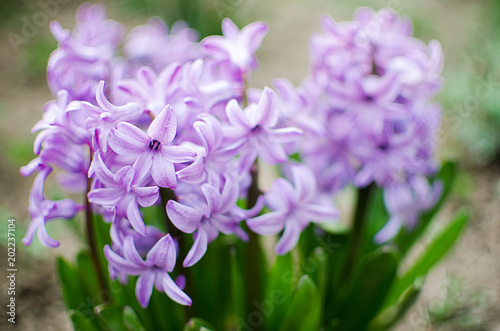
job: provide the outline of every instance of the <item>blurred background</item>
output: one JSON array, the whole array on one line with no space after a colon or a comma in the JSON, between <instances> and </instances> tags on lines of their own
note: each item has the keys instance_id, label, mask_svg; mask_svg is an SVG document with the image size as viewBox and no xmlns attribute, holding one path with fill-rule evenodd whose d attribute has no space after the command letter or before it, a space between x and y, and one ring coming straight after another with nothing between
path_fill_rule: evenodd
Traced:
<instances>
[{"instance_id":1,"label":"blurred background","mask_svg":"<svg viewBox=\"0 0 500 331\"><path fill-rule=\"evenodd\" d=\"M445 87L438 98L444 107L439 158L458 160L460 169L452 197L443 211L442 219L461 206L469 205L473 215L466 231L451 254L429 274L424 290L416 304L396 329L401 330L500 330L500 54L500 1L496 0L396 0L374 1L282 0L107 0L102 2L106 5L109 17L126 25L128 29L143 23L151 16L161 16L170 25L178 19L184 19L203 36L219 33L222 18L231 17L240 27L258 19L268 22L270 31L257 55L260 63L259 70L253 74L251 85L255 87L269 85L272 78L286 77L297 85L308 72L308 38L311 33L320 30L320 15L329 14L337 21L350 20L356 7L367 6L375 8L390 7L410 17L414 24L414 35L426 42L434 38L441 42L445 56ZM66 28L72 28L75 22L74 14L82 1L56 0L0 0L0 225L0 257L3 262L7 255L6 243L7 219L15 217L17 225L17 327L21 330L70 330L71 326L61 300L54 270L54 256L61 255L71 259L82 246L82 238L77 237L72 229L81 225L80 219L48 226L49 232L62 243L59 248L50 250L35 242L29 249L20 244L28 223L27 205L32 179L19 176L19 168L33 159L31 127L41 118L43 104L52 99L45 77L47 59L57 45L49 30L49 21L56 19ZM63 197L63 192L49 183L46 192L51 191L51 198ZM0 297L3 304L7 291L6 277L1 276ZM1 318L0 329L7 329L6 318ZM25 28L35 21L34 29Z\"/></svg>"}]
</instances>

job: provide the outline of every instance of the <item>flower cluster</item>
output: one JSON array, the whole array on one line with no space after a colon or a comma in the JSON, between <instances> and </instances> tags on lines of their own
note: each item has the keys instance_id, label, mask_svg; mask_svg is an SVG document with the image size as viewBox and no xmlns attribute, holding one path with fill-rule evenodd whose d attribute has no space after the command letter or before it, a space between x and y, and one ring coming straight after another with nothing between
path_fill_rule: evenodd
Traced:
<instances>
[{"instance_id":1,"label":"flower cluster","mask_svg":"<svg viewBox=\"0 0 500 331\"><path fill-rule=\"evenodd\" d=\"M43 117L32 130L38 132L34 148L37 158L20 170L24 176L38 172L32 189L29 208L32 220L23 243L30 245L36 232L43 245L55 247L60 244L48 235L45 224L56 218L72 218L85 207L71 200L49 201L43 195L44 182L55 166L59 168L58 179L61 186L71 192L84 194L88 200L87 213L99 213L111 226L112 243L104 248L111 277L125 282L129 276L139 276L136 287L137 297L142 306L147 306L153 287L182 305L191 305L191 300L182 290L184 279L178 270L175 282L170 276L179 257L185 269L197 263L220 233L247 240L248 234L241 225L244 221L252 231L263 235L284 233L276 246L276 254L284 254L294 248L303 229L312 222L318 223L338 219L331 195L350 183L362 187L372 182L386 188L385 200L392 219L376 239L383 241L394 235L402 224L412 225L421 211L431 206L439 196L439 184L430 187L425 177L436 169L433 159L434 137L439 126L440 109L430 102L440 85L441 55L437 41L427 46L411 37L411 25L391 11L360 9L352 23L336 23L329 17L323 19L324 32L311 38L311 73L297 89L285 79L275 80L274 89L247 90L251 73L258 65L255 54L268 30L266 23L256 21L240 30L229 18L222 22L223 36L210 36L197 43L197 33L178 22L170 29L157 17L125 34L122 25L106 18L103 6L83 4L78 11L76 28L69 32L53 21L50 29L60 44L49 58L48 73L49 87L57 99L46 104ZM271 189L244 210L237 202L250 194L259 160L272 165L281 164L286 178L276 178ZM143 208L152 207L164 208L167 222L163 230L143 220ZM187 254L180 254L179 234L193 234L194 243ZM296 152L302 156L304 162L300 165L289 157ZM272 211L259 215L265 204Z\"/></svg>"},{"instance_id":2,"label":"flower cluster","mask_svg":"<svg viewBox=\"0 0 500 331\"><path fill-rule=\"evenodd\" d=\"M427 45L412 36L412 27L409 19L399 16L391 9L383 9L376 12L368 8L361 8L356 11L353 22L335 22L329 15L322 18L323 32L314 34L310 40L310 73L297 89L287 80L276 80L275 85L284 104L287 108L283 118L283 125L294 125L304 130L305 136L295 148L300 152L304 162L314 173L320 186L320 192L334 193L349 184L362 188L374 182L388 191L384 196L388 211L393 215L394 205L416 205L406 212L407 217L393 217L389 225L393 230L386 229L377 236L377 241L386 241L396 234L402 224L410 228L415 224L414 220L420 213L434 204L441 194L441 187L438 182L431 186L424 177L434 173L438 167L434 154L441 117L441 108L432 101L442 84L441 73L443 61L440 45L435 39ZM406 200L392 192L398 190L412 192ZM430 199L427 194L433 197L429 203L419 204L422 199ZM417 181L420 189L412 189Z\"/></svg>"}]
</instances>

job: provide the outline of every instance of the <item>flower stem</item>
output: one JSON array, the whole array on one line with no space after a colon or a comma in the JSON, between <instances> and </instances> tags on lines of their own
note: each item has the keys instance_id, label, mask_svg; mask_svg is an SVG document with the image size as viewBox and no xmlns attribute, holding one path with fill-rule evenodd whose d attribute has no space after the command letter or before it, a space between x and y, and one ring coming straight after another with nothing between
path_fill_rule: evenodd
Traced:
<instances>
[{"instance_id":1,"label":"flower stem","mask_svg":"<svg viewBox=\"0 0 500 331\"><path fill-rule=\"evenodd\" d=\"M179 250L178 255L178 260L183 261L187 255L186 244L185 238L186 234L179 230L171 221L166 211L166 206L169 200L177 200L176 196L174 191L168 188L160 188L160 193L161 203L164 214L166 228L166 232L168 233L177 241ZM183 274L186 278L186 284L184 292L191 297L193 294L192 283L192 279L191 274L189 268L184 268L181 264L180 269L180 274ZM185 308L184 311L186 315L185 318L187 320L195 316L194 312L192 308Z\"/></svg>"},{"instance_id":2,"label":"flower stem","mask_svg":"<svg viewBox=\"0 0 500 331\"><path fill-rule=\"evenodd\" d=\"M90 249L91 258L94 265L97 276L100 289L102 294L101 297L105 302L109 302L111 300L104 276L104 272L102 268L102 265L99 259L98 249L102 249L101 247L97 247L97 243L94 235L95 233L94 220L91 203L89 201L87 195L91 188L91 178L87 178L87 191L85 195L86 207L85 217L86 223L86 228L88 244Z\"/></svg>"},{"instance_id":3,"label":"flower stem","mask_svg":"<svg viewBox=\"0 0 500 331\"><path fill-rule=\"evenodd\" d=\"M246 275L247 285L246 289L247 303L247 312L251 312L254 307L254 302L262 302L262 293L263 293L261 281L260 259L262 258L257 234L249 229L248 228L249 240L246 246ZM254 207L261 192L258 187L258 167L256 161L252 166L250 170L252 180L247 195L247 209Z\"/></svg>"},{"instance_id":4,"label":"flower stem","mask_svg":"<svg viewBox=\"0 0 500 331\"><path fill-rule=\"evenodd\" d=\"M357 264L358 259L363 247L366 229L366 215L368 211L368 207L375 185L371 184L358 190L358 196L353 227L349 243L350 245L346 257L343 273L343 281L347 282Z\"/></svg>"}]
</instances>

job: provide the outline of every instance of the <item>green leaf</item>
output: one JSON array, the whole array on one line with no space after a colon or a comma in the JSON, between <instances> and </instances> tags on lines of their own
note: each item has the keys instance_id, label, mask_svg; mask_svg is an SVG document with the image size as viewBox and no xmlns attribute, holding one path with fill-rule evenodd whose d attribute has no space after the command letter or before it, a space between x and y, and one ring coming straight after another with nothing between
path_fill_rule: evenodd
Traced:
<instances>
[{"instance_id":1,"label":"green leaf","mask_svg":"<svg viewBox=\"0 0 500 331\"><path fill-rule=\"evenodd\" d=\"M66 304L69 309L77 310L84 314L88 318L92 321L95 321L95 316L93 310L95 303L94 299L86 287L83 278L78 269L72 266L65 260L61 257L57 257L57 269L59 278L61 282L62 291L62 295Z\"/></svg>"},{"instance_id":2,"label":"green leaf","mask_svg":"<svg viewBox=\"0 0 500 331\"><path fill-rule=\"evenodd\" d=\"M90 292L94 298L98 298L100 290L95 268L90 256L90 252L86 251L80 251L77 256L77 266L81 273Z\"/></svg>"},{"instance_id":3,"label":"green leaf","mask_svg":"<svg viewBox=\"0 0 500 331\"><path fill-rule=\"evenodd\" d=\"M124 324L124 318L122 317L123 309L120 305L113 305L103 304L95 307L94 310L97 317L99 323L103 330L110 331L115 331L128 330Z\"/></svg>"},{"instance_id":4,"label":"green leaf","mask_svg":"<svg viewBox=\"0 0 500 331\"><path fill-rule=\"evenodd\" d=\"M231 289L230 291L231 295L231 315L237 318L244 318L245 308L245 288L243 280L242 272L238 262L235 249L230 249L230 259Z\"/></svg>"},{"instance_id":5,"label":"green leaf","mask_svg":"<svg viewBox=\"0 0 500 331\"><path fill-rule=\"evenodd\" d=\"M336 330L364 330L372 319L378 312L396 275L398 266L400 259L400 254L394 247L384 246L369 254L360 262L360 266L355 270L354 277L351 283L350 289L345 298L341 303L336 317L330 324Z\"/></svg>"},{"instance_id":6,"label":"green leaf","mask_svg":"<svg viewBox=\"0 0 500 331\"><path fill-rule=\"evenodd\" d=\"M183 330L184 331L215 331L215 329L211 324L204 320L200 318L193 318L188 321Z\"/></svg>"},{"instance_id":7,"label":"green leaf","mask_svg":"<svg viewBox=\"0 0 500 331\"><path fill-rule=\"evenodd\" d=\"M316 247L309 257L302 262L302 266L303 272L309 276L314 280L318 287L319 292L323 299L326 294L326 289L328 284L329 278L328 254L326 252L322 247Z\"/></svg>"},{"instance_id":8,"label":"green leaf","mask_svg":"<svg viewBox=\"0 0 500 331\"><path fill-rule=\"evenodd\" d=\"M138 318L137 315L133 309L129 306L125 306L123 309L123 323L127 329L127 330L132 331L146 331L146 330Z\"/></svg>"},{"instance_id":9,"label":"green leaf","mask_svg":"<svg viewBox=\"0 0 500 331\"><path fill-rule=\"evenodd\" d=\"M288 312L279 329L281 331L294 330L301 331L318 330L321 314L321 296L316 285L314 283L309 276L305 275L300 278L297 290L289 309Z\"/></svg>"},{"instance_id":10,"label":"green leaf","mask_svg":"<svg viewBox=\"0 0 500 331\"><path fill-rule=\"evenodd\" d=\"M440 180L443 184L443 192L440 199L433 208L425 212L422 216L420 221L414 229L409 232L401 231L394 241L394 242L400 249L402 254L405 255L412 246L422 234L431 222L435 215L449 195L452 189L454 180L456 176L457 168L455 163L449 161L443 164L435 180Z\"/></svg>"},{"instance_id":11,"label":"green leaf","mask_svg":"<svg viewBox=\"0 0 500 331\"><path fill-rule=\"evenodd\" d=\"M417 299L423 284L424 278L423 276L416 279L414 283L405 291L399 299L397 303L391 306L379 314L370 324L367 331L383 331L388 330L398 322L402 318Z\"/></svg>"},{"instance_id":12,"label":"green leaf","mask_svg":"<svg viewBox=\"0 0 500 331\"><path fill-rule=\"evenodd\" d=\"M458 213L446 228L438 235L434 239L414 265L395 283L391 290L384 307L388 307L392 305L401 297L402 293L414 283L417 277L424 276L451 248L459 237L469 218L469 214L464 211Z\"/></svg>"},{"instance_id":13,"label":"green leaf","mask_svg":"<svg viewBox=\"0 0 500 331\"><path fill-rule=\"evenodd\" d=\"M100 329L95 326L89 318L82 313L80 311L71 309L68 312L70 318L75 330L78 331L99 331Z\"/></svg>"},{"instance_id":14,"label":"green leaf","mask_svg":"<svg viewBox=\"0 0 500 331\"><path fill-rule=\"evenodd\" d=\"M274 265L269 273L267 286L265 292L264 301L261 305L266 309L271 311L264 322L267 330L277 330L284 318L288 310L292 299L293 280L294 276L293 271L292 255L289 253L277 257Z\"/></svg>"}]
</instances>

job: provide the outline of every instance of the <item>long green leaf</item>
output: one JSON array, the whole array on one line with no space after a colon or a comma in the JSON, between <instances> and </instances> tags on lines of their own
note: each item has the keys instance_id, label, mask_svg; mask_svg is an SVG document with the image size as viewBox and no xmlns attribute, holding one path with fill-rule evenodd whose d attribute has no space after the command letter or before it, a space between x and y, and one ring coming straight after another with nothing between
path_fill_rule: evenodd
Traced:
<instances>
[{"instance_id":1,"label":"long green leaf","mask_svg":"<svg viewBox=\"0 0 500 331\"><path fill-rule=\"evenodd\" d=\"M423 285L424 277L419 277L403 294L400 298L397 303L380 313L370 324L368 328L369 331L383 331L388 330L398 322L402 318L417 299Z\"/></svg>"},{"instance_id":2,"label":"long green leaf","mask_svg":"<svg viewBox=\"0 0 500 331\"><path fill-rule=\"evenodd\" d=\"M93 308L96 303L94 298L86 286L82 276L79 270L71 265L61 257L58 257L57 262L57 269L59 278L61 282L62 291L62 295L68 309L78 310L82 313L97 326L96 316L94 315Z\"/></svg>"},{"instance_id":3,"label":"long green leaf","mask_svg":"<svg viewBox=\"0 0 500 331\"><path fill-rule=\"evenodd\" d=\"M354 330L364 330L379 310L396 275L400 259L400 253L393 247L385 246L369 254L362 260L360 265L354 274L350 289L345 297L344 301L340 303L340 308L335 319L330 324L330 326L335 326L335 330L349 331Z\"/></svg>"},{"instance_id":4,"label":"long green leaf","mask_svg":"<svg viewBox=\"0 0 500 331\"><path fill-rule=\"evenodd\" d=\"M77 310L69 310L68 313L74 328L77 331L99 331L100 329L95 326L84 314Z\"/></svg>"},{"instance_id":5,"label":"long green leaf","mask_svg":"<svg viewBox=\"0 0 500 331\"><path fill-rule=\"evenodd\" d=\"M265 297L264 301L261 305L259 311L263 310L269 313L264 320L265 325L267 330L277 330L283 320L284 319L292 300L293 288L293 268L292 257L290 253L288 253L277 257L274 265L269 273L269 277L265 293Z\"/></svg>"},{"instance_id":6,"label":"long green leaf","mask_svg":"<svg viewBox=\"0 0 500 331\"><path fill-rule=\"evenodd\" d=\"M321 296L316 285L314 283L308 275L303 275L299 281L297 290L287 314L279 329L281 331L286 331L290 330L303 331L318 330L321 316Z\"/></svg>"},{"instance_id":7,"label":"long green leaf","mask_svg":"<svg viewBox=\"0 0 500 331\"><path fill-rule=\"evenodd\" d=\"M135 312L130 306L125 306L123 309L123 323L127 329L129 331L146 331L143 325L142 325Z\"/></svg>"},{"instance_id":8,"label":"long green leaf","mask_svg":"<svg viewBox=\"0 0 500 331\"><path fill-rule=\"evenodd\" d=\"M434 239L414 265L395 283L384 305L385 309L386 308L392 305L401 297L402 293L414 283L416 278L422 276L426 275L431 268L449 251L459 237L469 218L469 214L464 211L458 213L446 228L438 235Z\"/></svg>"}]
</instances>

